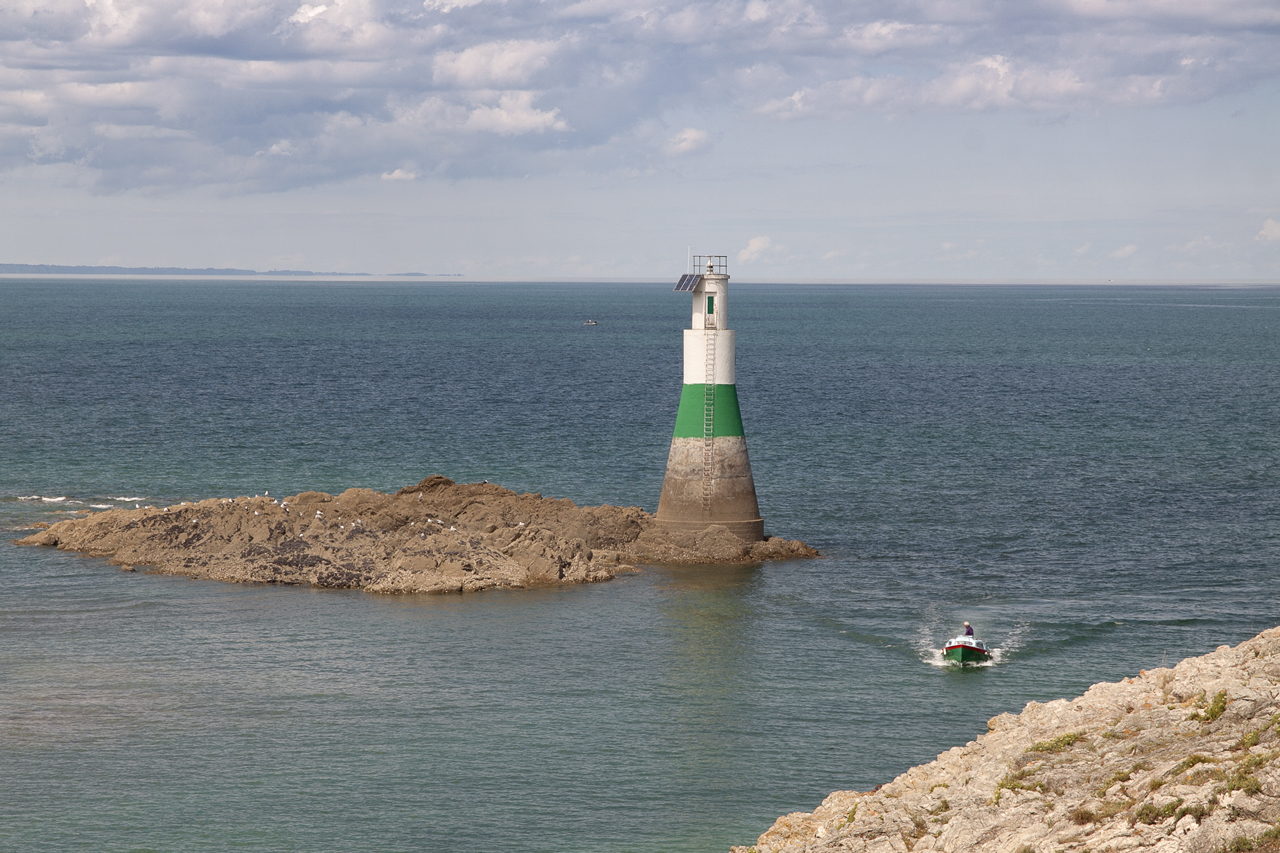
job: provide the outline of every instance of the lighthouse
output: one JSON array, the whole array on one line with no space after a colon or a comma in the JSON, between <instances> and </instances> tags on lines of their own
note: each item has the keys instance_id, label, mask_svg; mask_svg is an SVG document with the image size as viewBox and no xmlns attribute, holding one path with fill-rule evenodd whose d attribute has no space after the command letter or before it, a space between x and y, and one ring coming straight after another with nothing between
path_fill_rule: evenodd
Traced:
<instances>
[{"instance_id":1,"label":"lighthouse","mask_svg":"<svg viewBox=\"0 0 1280 853\"><path fill-rule=\"evenodd\" d=\"M736 389L735 362L735 332L728 327L728 291L727 256L693 256L692 272L681 277L674 290L692 294L691 327L683 332L683 386L657 514L658 523L674 532L694 532L717 524L747 541L763 540L763 528L749 460Z\"/></svg>"}]
</instances>

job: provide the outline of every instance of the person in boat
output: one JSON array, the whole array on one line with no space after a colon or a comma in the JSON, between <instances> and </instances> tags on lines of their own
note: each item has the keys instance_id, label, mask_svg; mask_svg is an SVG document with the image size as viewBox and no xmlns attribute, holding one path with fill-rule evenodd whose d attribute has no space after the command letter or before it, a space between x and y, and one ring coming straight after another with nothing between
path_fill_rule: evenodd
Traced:
<instances>
[{"instance_id":1,"label":"person in boat","mask_svg":"<svg viewBox=\"0 0 1280 853\"><path fill-rule=\"evenodd\" d=\"M964 624L964 635L968 637L974 636L974 631L969 622L965 621Z\"/></svg>"}]
</instances>

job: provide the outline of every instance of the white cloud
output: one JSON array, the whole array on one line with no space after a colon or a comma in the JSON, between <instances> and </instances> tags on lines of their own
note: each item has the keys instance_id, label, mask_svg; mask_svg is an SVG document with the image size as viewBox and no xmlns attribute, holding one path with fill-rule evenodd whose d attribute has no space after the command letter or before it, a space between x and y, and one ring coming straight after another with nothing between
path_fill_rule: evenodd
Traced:
<instances>
[{"instance_id":1,"label":"white cloud","mask_svg":"<svg viewBox=\"0 0 1280 853\"><path fill-rule=\"evenodd\" d=\"M763 255L772 251L778 251L781 247L775 247L770 237L761 235L751 238L746 247L737 254L737 262L748 263L757 260Z\"/></svg>"},{"instance_id":2,"label":"white cloud","mask_svg":"<svg viewBox=\"0 0 1280 853\"><path fill-rule=\"evenodd\" d=\"M474 6L484 2L484 0L424 0L423 7L428 10L447 12L454 9L463 8Z\"/></svg>"},{"instance_id":3,"label":"white cloud","mask_svg":"<svg viewBox=\"0 0 1280 853\"><path fill-rule=\"evenodd\" d=\"M106 189L169 181L268 188L382 173L377 163L414 161L427 171L494 174L534 151L612 151L621 168L646 168L654 147L630 145L639 129L712 102L777 120L876 111L1096 111L1103 108L1195 103L1280 79L1280 7L1272 0L1071 0L1012 5L992 0L941 0L915 4L850 3L845 0L539 0L216 0L8 0L0 11L0 171L61 162L96 177ZM293 172L263 172L254 154L291 139ZM663 146L669 155L697 150L711 141L691 127ZM494 144L476 146L475 129L495 135Z\"/></svg>"},{"instance_id":4,"label":"white cloud","mask_svg":"<svg viewBox=\"0 0 1280 853\"><path fill-rule=\"evenodd\" d=\"M467 89L504 88L526 85L535 73L547 67L558 45L553 41L517 41L513 40L476 45L460 52L444 52L436 56L433 64L434 76L436 83L455 84Z\"/></svg>"},{"instance_id":5,"label":"white cloud","mask_svg":"<svg viewBox=\"0 0 1280 853\"><path fill-rule=\"evenodd\" d=\"M1193 255L1198 254L1206 250L1213 250L1225 248L1225 244L1219 243L1213 240L1209 235L1190 240L1185 243L1172 245L1168 247L1169 250L1184 255Z\"/></svg>"},{"instance_id":6,"label":"white cloud","mask_svg":"<svg viewBox=\"0 0 1280 853\"><path fill-rule=\"evenodd\" d=\"M502 93L496 106L479 106L472 111L465 125L466 129L490 132L508 136L548 130L567 131L569 126L559 117L559 110L541 111L531 106L535 95L531 92Z\"/></svg>"},{"instance_id":7,"label":"white cloud","mask_svg":"<svg viewBox=\"0 0 1280 853\"><path fill-rule=\"evenodd\" d=\"M399 181L414 181L418 176L416 172L410 170L406 170L402 168L398 168L393 171L381 173L380 180Z\"/></svg>"},{"instance_id":8,"label":"white cloud","mask_svg":"<svg viewBox=\"0 0 1280 853\"><path fill-rule=\"evenodd\" d=\"M1109 257L1120 259L1129 257L1137 251L1138 247L1134 244L1128 244L1109 253Z\"/></svg>"},{"instance_id":9,"label":"white cloud","mask_svg":"<svg viewBox=\"0 0 1280 853\"><path fill-rule=\"evenodd\" d=\"M298 23L305 23L326 11L328 7L325 5L316 6L306 5L301 5L292 17L288 19L289 22Z\"/></svg>"},{"instance_id":10,"label":"white cloud","mask_svg":"<svg viewBox=\"0 0 1280 853\"><path fill-rule=\"evenodd\" d=\"M915 24L898 21L880 20L852 27L845 31L844 38L855 50L865 54L878 55L890 51L905 48L918 48L933 45L942 37L945 30L943 26L936 24Z\"/></svg>"},{"instance_id":11,"label":"white cloud","mask_svg":"<svg viewBox=\"0 0 1280 853\"><path fill-rule=\"evenodd\" d=\"M1086 243L1072 251L1076 256L1082 256L1090 251L1091 247L1091 243Z\"/></svg>"},{"instance_id":12,"label":"white cloud","mask_svg":"<svg viewBox=\"0 0 1280 853\"><path fill-rule=\"evenodd\" d=\"M1280 240L1280 222L1269 218L1264 223L1261 230L1255 237L1256 240L1265 241L1273 241Z\"/></svg>"},{"instance_id":13,"label":"white cloud","mask_svg":"<svg viewBox=\"0 0 1280 853\"><path fill-rule=\"evenodd\" d=\"M691 153L705 147L711 138L706 131L694 128L685 128L668 140L664 150L669 154L676 155Z\"/></svg>"}]
</instances>

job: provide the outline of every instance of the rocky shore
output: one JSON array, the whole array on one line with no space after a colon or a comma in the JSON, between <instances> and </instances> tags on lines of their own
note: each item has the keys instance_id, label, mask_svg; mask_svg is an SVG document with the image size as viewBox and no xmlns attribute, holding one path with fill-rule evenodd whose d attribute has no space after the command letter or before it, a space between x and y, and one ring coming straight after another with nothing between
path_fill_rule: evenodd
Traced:
<instances>
[{"instance_id":1,"label":"rocky shore","mask_svg":"<svg viewBox=\"0 0 1280 853\"><path fill-rule=\"evenodd\" d=\"M1002 714L988 721L989 732L869 792L841 791L830 794L814 812L783 816L750 847L734 847L734 853L797 853L801 851L1031 853L1149 851L1156 853L1233 853L1280 850L1280 630L1275 627L1243 643L1115 683L1097 683L1078 699L1028 704L1019 715Z\"/></svg>"},{"instance_id":2,"label":"rocky shore","mask_svg":"<svg viewBox=\"0 0 1280 853\"><path fill-rule=\"evenodd\" d=\"M690 535L672 535L659 528L652 515L636 507L578 507L568 500L516 493L491 483L461 484L435 474L392 495L365 489L350 489L337 496L311 491L281 499L267 496L213 499L158 508L116 509L58 522L16 544L51 546L109 560L127 570L146 565L153 572L229 581L306 585L390 593L439 593L607 580L636 563L734 563L814 557L818 553L802 543L774 538L748 544L718 526Z\"/></svg>"}]
</instances>

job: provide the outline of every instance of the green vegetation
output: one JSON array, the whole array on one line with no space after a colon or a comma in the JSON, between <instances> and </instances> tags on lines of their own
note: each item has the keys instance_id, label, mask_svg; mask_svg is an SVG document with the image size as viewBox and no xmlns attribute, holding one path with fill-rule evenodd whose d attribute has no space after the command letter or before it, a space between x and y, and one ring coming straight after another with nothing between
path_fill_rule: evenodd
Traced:
<instances>
[{"instance_id":1,"label":"green vegetation","mask_svg":"<svg viewBox=\"0 0 1280 853\"><path fill-rule=\"evenodd\" d=\"M1098 821L1099 817L1095 812L1083 806L1078 806L1069 813L1069 817L1072 822L1079 825L1084 825Z\"/></svg>"},{"instance_id":2,"label":"green vegetation","mask_svg":"<svg viewBox=\"0 0 1280 853\"><path fill-rule=\"evenodd\" d=\"M1149 825L1158 823L1173 816L1184 801L1179 798L1161 807L1157 807L1150 803L1145 803L1136 810L1133 821Z\"/></svg>"},{"instance_id":3,"label":"green vegetation","mask_svg":"<svg viewBox=\"0 0 1280 853\"><path fill-rule=\"evenodd\" d=\"M1280 850L1280 827L1274 827L1253 839L1239 837L1222 848L1222 853L1246 853L1246 851L1257 851L1257 853L1275 853Z\"/></svg>"},{"instance_id":4,"label":"green vegetation","mask_svg":"<svg viewBox=\"0 0 1280 853\"><path fill-rule=\"evenodd\" d=\"M1215 760L1201 754L1193 754L1181 762L1165 775L1173 777L1201 763L1215 763Z\"/></svg>"},{"instance_id":5,"label":"green vegetation","mask_svg":"<svg viewBox=\"0 0 1280 853\"><path fill-rule=\"evenodd\" d=\"M1026 752L1036 752L1059 753L1085 738L1085 732L1071 732L1059 736L1050 740L1033 743Z\"/></svg>"},{"instance_id":6,"label":"green vegetation","mask_svg":"<svg viewBox=\"0 0 1280 853\"><path fill-rule=\"evenodd\" d=\"M1127 771L1121 770L1117 771L1103 781L1096 793L1099 798L1103 797L1106 791L1118 782L1126 782L1130 780L1133 774L1150 769L1150 765L1144 761L1138 761Z\"/></svg>"},{"instance_id":7,"label":"green vegetation","mask_svg":"<svg viewBox=\"0 0 1280 853\"><path fill-rule=\"evenodd\" d=\"M1263 754L1257 754L1249 755L1236 765L1230 774L1225 777L1226 785L1218 790L1219 794L1239 790L1251 795L1260 793L1262 789L1261 782L1252 772L1276 758L1280 753L1280 751Z\"/></svg>"},{"instance_id":8,"label":"green vegetation","mask_svg":"<svg viewBox=\"0 0 1280 853\"><path fill-rule=\"evenodd\" d=\"M1218 692L1203 713L1198 712L1194 712L1187 718L1193 720L1200 720L1210 722L1215 721L1223 715L1227 704L1226 690L1223 690Z\"/></svg>"},{"instance_id":9,"label":"green vegetation","mask_svg":"<svg viewBox=\"0 0 1280 853\"><path fill-rule=\"evenodd\" d=\"M1238 771L1227 778L1226 792L1241 790L1250 795L1256 794L1261 792L1262 788L1261 782L1254 775Z\"/></svg>"},{"instance_id":10,"label":"green vegetation","mask_svg":"<svg viewBox=\"0 0 1280 853\"><path fill-rule=\"evenodd\" d=\"M1049 789L1047 784L1042 781L1034 781L1029 783L1024 781L1035 772L1035 767L1027 767L1019 771L1008 774L997 784L993 803L998 804L1003 790L1028 790L1046 793Z\"/></svg>"},{"instance_id":11,"label":"green vegetation","mask_svg":"<svg viewBox=\"0 0 1280 853\"><path fill-rule=\"evenodd\" d=\"M1248 756L1237 765L1238 772L1248 772L1259 768L1275 759L1280 752L1273 752L1268 754L1257 754Z\"/></svg>"},{"instance_id":12,"label":"green vegetation","mask_svg":"<svg viewBox=\"0 0 1280 853\"><path fill-rule=\"evenodd\" d=\"M1248 733L1243 736L1234 744L1230 748L1236 751L1248 749L1258 744L1260 737L1260 731L1254 731Z\"/></svg>"},{"instance_id":13,"label":"green vegetation","mask_svg":"<svg viewBox=\"0 0 1280 853\"><path fill-rule=\"evenodd\" d=\"M1197 803L1192 805L1179 807L1174 814L1174 819L1175 823L1184 816L1189 815L1193 816L1198 824L1213 811L1213 804L1207 805Z\"/></svg>"},{"instance_id":14,"label":"green vegetation","mask_svg":"<svg viewBox=\"0 0 1280 853\"><path fill-rule=\"evenodd\" d=\"M1208 781L1221 781L1227 779L1227 773L1220 767L1206 767L1188 774L1185 780L1186 784L1195 785L1201 785Z\"/></svg>"}]
</instances>

